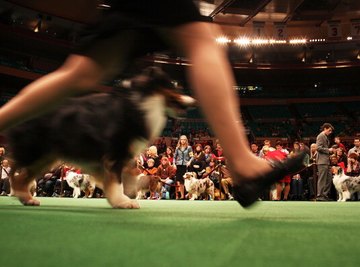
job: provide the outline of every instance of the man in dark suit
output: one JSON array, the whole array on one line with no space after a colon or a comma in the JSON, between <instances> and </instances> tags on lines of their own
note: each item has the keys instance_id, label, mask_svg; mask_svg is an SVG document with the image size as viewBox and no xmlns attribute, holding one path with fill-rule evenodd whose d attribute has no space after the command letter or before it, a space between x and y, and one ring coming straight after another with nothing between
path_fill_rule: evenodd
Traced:
<instances>
[{"instance_id":1,"label":"man in dark suit","mask_svg":"<svg viewBox=\"0 0 360 267\"><path fill-rule=\"evenodd\" d=\"M317 155L316 162L318 170L317 196L316 199L318 201L330 201L329 195L331 187L332 181L332 175L329 167L330 163L329 154L333 153L333 149L329 147L330 143L329 139L329 135L334 131L334 127L329 123L324 123L321 127L322 132L318 135L316 140L317 150Z\"/></svg>"}]
</instances>

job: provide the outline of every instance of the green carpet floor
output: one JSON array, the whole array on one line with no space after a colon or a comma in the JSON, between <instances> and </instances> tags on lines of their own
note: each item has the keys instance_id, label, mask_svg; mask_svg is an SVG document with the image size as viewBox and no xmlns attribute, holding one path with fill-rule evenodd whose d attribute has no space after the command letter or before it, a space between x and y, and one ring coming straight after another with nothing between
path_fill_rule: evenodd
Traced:
<instances>
[{"instance_id":1,"label":"green carpet floor","mask_svg":"<svg viewBox=\"0 0 360 267\"><path fill-rule=\"evenodd\" d=\"M104 199L39 198L43 204L39 207L22 207L16 199L8 197L0 197L0 266L8 267L73 266L117 266L121 267L132 266L201 267L226 266L358 266L360 261L360 202L337 203L333 202L261 202L248 210L243 209L235 201L141 201L141 210L112 210Z\"/></svg>"}]
</instances>

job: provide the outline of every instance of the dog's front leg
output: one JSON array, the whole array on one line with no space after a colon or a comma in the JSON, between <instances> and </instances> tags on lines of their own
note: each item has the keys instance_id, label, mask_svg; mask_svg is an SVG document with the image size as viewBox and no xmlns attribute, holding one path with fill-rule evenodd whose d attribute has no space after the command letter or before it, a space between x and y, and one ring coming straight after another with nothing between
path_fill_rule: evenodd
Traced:
<instances>
[{"instance_id":1,"label":"dog's front leg","mask_svg":"<svg viewBox=\"0 0 360 267\"><path fill-rule=\"evenodd\" d=\"M339 192L338 193L338 201L337 199L338 202L342 201L343 197L343 195L341 191Z\"/></svg>"},{"instance_id":2,"label":"dog's front leg","mask_svg":"<svg viewBox=\"0 0 360 267\"><path fill-rule=\"evenodd\" d=\"M106 167L105 169L104 178L104 189L105 197L106 195L108 201L113 208L130 209L136 209L140 208L140 207L137 201L131 199L127 196L124 193L123 183L120 183L121 179L118 175L113 172L109 171Z\"/></svg>"},{"instance_id":3,"label":"dog's front leg","mask_svg":"<svg viewBox=\"0 0 360 267\"><path fill-rule=\"evenodd\" d=\"M350 199L351 198L351 194L350 191L346 190L347 191L343 191L343 196L342 201L344 202Z\"/></svg>"},{"instance_id":4,"label":"dog's front leg","mask_svg":"<svg viewBox=\"0 0 360 267\"><path fill-rule=\"evenodd\" d=\"M28 206L38 206L40 205L40 201L34 198L33 197L30 191L31 183L33 182L32 175L29 170L25 169L21 169L17 175L15 175L15 168L11 171L10 176L10 184L13 195L17 197L22 204Z\"/></svg>"}]
</instances>

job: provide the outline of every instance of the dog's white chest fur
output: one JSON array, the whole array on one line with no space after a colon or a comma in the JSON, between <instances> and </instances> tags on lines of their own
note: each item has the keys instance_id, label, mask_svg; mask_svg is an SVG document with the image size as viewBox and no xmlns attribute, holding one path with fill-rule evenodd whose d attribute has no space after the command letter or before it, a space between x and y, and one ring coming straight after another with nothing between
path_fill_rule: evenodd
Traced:
<instances>
[{"instance_id":1,"label":"dog's white chest fur","mask_svg":"<svg viewBox=\"0 0 360 267\"><path fill-rule=\"evenodd\" d=\"M140 140L134 140L130 146L132 151L133 155L137 155L141 153L145 148L148 144L149 141L159 136L164 127L166 122L166 118L165 111L166 110L165 103L165 98L160 95L155 95L145 99L144 101L140 103L140 109L144 112L145 116L146 129L149 134L149 140L144 139Z\"/></svg>"},{"instance_id":2,"label":"dog's white chest fur","mask_svg":"<svg viewBox=\"0 0 360 267\"><path fill-rule=\"evenodd\" d=\"M149 131L150 136L150 140L156 137L160 134L164 127L166 122L165 109L165 98L161 95L155 95L150 97L149 97L144 101L140 104L140 109L144 111L146 124L147 124L146 127Z\"/></svg>"}]
</instances>

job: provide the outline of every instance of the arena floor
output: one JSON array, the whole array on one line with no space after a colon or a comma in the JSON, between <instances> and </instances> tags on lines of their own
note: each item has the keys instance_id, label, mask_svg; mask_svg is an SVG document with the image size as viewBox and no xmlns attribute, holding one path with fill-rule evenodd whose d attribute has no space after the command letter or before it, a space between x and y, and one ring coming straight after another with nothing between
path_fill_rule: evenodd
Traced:
<instances>
[{"instance_id":1,"label":"arena floor","mask_svg":"<svg viewBox=\"0 0 360 267\"><path fill-rule=\"evenodd\" d=\"M22 207L16 199L9 197L0 197L0 258L1 266L27 267L54 266L119 266L123 267L148 266L184 266L188 267L197 266L315 266L358 266L360 259L360 202L260 202L249 210L242 209L235 201L140 201L141 210L113 210L104 199L41 198L42 203L41 207Z\"/></svg>"}]
</instances>

